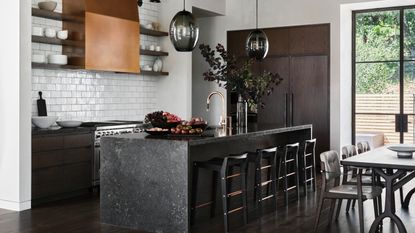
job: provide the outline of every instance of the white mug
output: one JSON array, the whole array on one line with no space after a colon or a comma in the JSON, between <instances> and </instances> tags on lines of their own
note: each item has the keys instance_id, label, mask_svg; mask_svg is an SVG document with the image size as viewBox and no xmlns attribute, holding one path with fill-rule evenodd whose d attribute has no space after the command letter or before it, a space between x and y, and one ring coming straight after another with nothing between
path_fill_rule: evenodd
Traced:
<instances>
[{"instance_id":1,"label":"white mug","mask_svg":"<svg viewBox=\"0 0 415 233\"><path fill-rule=\"evenodd\" d=\"M63 31L58 31L57 33L57 37L62 40L64 40L68 39L68 30L61 30Z\"/></svg>"},{"instance_id":2,"label":"white mug","mask_svg":"<svg viewBox=\"0 0 415 233\"><path fill-rule=\"evenodd\" d=\"M44 35L44 28L40 27L32 27L32 35L36 36L40 36L43 37Z\"/></svg>"},{"instance_id":3,"label":"white mug","mask_svg":"<svg viewBox=\"0 0 415 233\"><path fill-rule=\"evenodd\" d=\"M160 50L161 52L161 47L160 46L156 46L155 50L159 52Z\"/></svg>"},{"instance_id":4,"label":"white mug","mask_svg":"<svg viewBox=\"0 0 415 233\"><path fill-rule=\"evenodd\" d=\"M155 50L155 46L154 45L150 45L149 49L150 51L154 51Z\"/></svg>"},{"instance_id":5,"label":"white mug","mask_svg":"<svg viewBox=\"0 0 415 233\"><path fill-rule=\"evenodd\" d=\"M50 28L46 28L48 29L45 29L45 36L49 38L55 38L56 36L56 30Z\"/></svg>"}]
</instances>

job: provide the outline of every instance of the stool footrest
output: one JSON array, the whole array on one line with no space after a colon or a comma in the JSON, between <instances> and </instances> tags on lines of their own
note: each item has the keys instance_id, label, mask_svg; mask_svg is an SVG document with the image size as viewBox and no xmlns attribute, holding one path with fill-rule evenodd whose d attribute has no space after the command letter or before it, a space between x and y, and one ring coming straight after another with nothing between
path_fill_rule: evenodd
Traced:
<instances>
[{"instance_id":1,"label":"stool footrest","mask_svg":"<svg viewBox=\"0 0 415 233\"><path fill-rule=\"evenodd\" d=\"M297 186L293 186L286 189L288 190L285 191L289 191L297 188Z\"/></svg>"},{"instance_id":2,"label":"stool footrest","mask_svg":"<svg viewBox=\"0 0 415 233\"><path fill-rule=\"evenodd\" d=\"M228 179L238 177L242 174L240 173L235 173L237 174L233 174L226 177L226 179Z\"/></svg>"},{"instance_id":3,"label":"stool footrest","mask_svg":"<svg viewBox=\"0 0 415 233\"><path fill-rule=\"evenodd\" d=\"M269 165L261 167L261 170L268 169L272 167L272 165Z\"/></svg>"},{"instance_id":4,"label":"stool footrest","mask_svg":"<svg viewBox=\"0 0 415 233\"><path fill-rule=\"evenodd\" d=\"M291 176L296 175L296 172L291 172L293 173L290 173L286 175L287 177Z\"/></svg>"},{"instance_id":5,"label":"stool footrest","mask_svg":"<svg viewBox=\"0 0 415 233\"><path fill-rule=\"evenodd\" d=\"M294 159L290 159L285 161L286 163L293 162L296 160Z\"/></svg>"},{"instance_id":6,"label":"stool footrest","mask_svg":"<svg viewBox=\"0 0 415 233\"><path fill-rule=\"evenodd\" d=\"M230 193L227 194L228 197L232 197L237 196L243 193L243 191L241 190L240 190Z\"/></svg>"},{"instance_id":7,"label":"stool footrest","mask_svg":"<svg viewBox=\"0 0 415 233\"><path fill-rule=\"evenodd\" d=\"M261 186L265 186L270 184L274 181L272 180L267 180L269 181L265 181L261 183Z\"/></svg>"},{"instance_id":8,"label":"stool footrest","mask_svg":"<svg viewBox=\"0 0 415 233\"><path fill-rule=\"evenodd\" d=\"M240 211L244 209L243 205L242 207L236 208L229 211L228 210L228 214L231 214L235 212Z\"/></svg>"},{"instance_id":9,"label":"stool footrest","mask_svg":"<svg viewBox=\"0 0 415 233\"><path fill-rule=\"evenodd\" d=\"M263 201L274 197L276 195L272 194L268 196L262 198L261 201Z\"/></svg>"},{"instance_id":10,"label":"stool footrest","mask_svg":"<svg viewBox=\"0 0 415 233\"><path fill-rule=\"evenodd\" d=\"M209 206L213 204L213 201L211 201L209 202L203 203L196 206L195 209L201 208L204 207Z\"/></svg>"}]
</instances>

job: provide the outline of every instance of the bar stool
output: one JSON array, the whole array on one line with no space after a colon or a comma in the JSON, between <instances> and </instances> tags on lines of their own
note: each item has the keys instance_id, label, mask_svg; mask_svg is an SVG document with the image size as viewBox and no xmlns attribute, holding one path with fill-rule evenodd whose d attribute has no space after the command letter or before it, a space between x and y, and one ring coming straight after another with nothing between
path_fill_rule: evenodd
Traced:
<instances>
[{"instance_id":1,"label":"bar stool","mask_svg":"<svg viewBox=\"0 0 415 233\"><path fill-rule=\"evenodd\" d=\"M247 224L247 206L246 183L247 154L233 156L229 156L224 158L216 158L208 161L198 162L194 162L193 167L192 187L191 212L191 224L194 224L196 209L208 206L211 206L211 217L215 217L216 195L216 189L218 177L218 173L220 176L221 192L224 222L224 232L228 233L229 229L228 223L229 215L236 212L242 211L244 224ZM197 204L197 192L199 169L202 168L213 171L213 180L211 197L211 201L201 204ZM240 195L242 202L242 206L231 210L229 210L230 204L230 198L236 197ZM240 190L234 191L230 190L230 180L237 177L240 177ZM239 168L239 173L234 173L230 174L235 168Z\"/></svg>"},{"instance_id":2,"label":"bar stool","mask_svg":"<svg viewBox=\"0 0 415 233\"><path fill-rule=\"evenodd\" d=\"M254 194L254 201L259 207L260 213L262 213L262 202L269 199L273 198L275 209L277 204L277 192L276 165L276 161L278 149L276 146L272 148L264 149L260 149L255 153L250 153L248 156L248 162L255 163L255 171ZM262 173L265 169L267 172L267 180L263 181ZM267 196L263 197L263 189L265 186L267 189ZM266 163L264 166L264 162Z\"/></svg>"},{"instance_id":3,"label":"bar stool","mask_svg":"<svg viewBox=\"0 0 415 233\"><path fill-rule=\"evenodd\" d=\"M288 205L288 192L295 189L297 196L297 200L301 199L300 198L299 185L299 170L298 159L299 143L295 143L293 144L289 144L284 146L283 156L280 160L279 163L278 176L278 180L282 180L283 184L283 189L285 200L286 205ZM295 177L295 185L289 186L288 182L288 178L293 176ZM279 190L279 182L277 182L277 190Z\"/></svg>"},{"instance_id":4,"label":"bar stool","mask_svg":"<svg viewBox=\"0 0 415 233\"><path fill-rule=\"evenodd\" d=\"M315 155L316 139L310 139L312 140L307 140L306 139L304 148L303 167L303 178L304 192L306 196L307 194L308 184L311 183L313 192L317 191L316 190L316 172L315 159Z\"/></svg>"}]
</instances>

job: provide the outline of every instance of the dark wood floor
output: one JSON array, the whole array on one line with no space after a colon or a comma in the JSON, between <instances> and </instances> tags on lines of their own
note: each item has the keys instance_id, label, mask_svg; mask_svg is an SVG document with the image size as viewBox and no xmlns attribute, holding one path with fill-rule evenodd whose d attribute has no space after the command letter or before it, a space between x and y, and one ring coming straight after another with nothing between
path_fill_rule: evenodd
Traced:
<instances>
[{"instance_id":1,"label":"dark wood floor","mask_svg":"<svg viewBox=\"0 0 415 233\"><path fill-rule=\"evenodd\" d=\"M144 233L142 232L125 229L99 223L99 199L96 197L85 198L50 204L46 206L38 207L31 210L18 213L9 211L0 210L0 233L128 233ZM261 218L255 218L252 213L248 225L241 227L237 226L238 221L233 223L232 232L251 233L297 233L312 232L313 222L315 217L316 205L318 196L314 193L309 193L308 197L304 197L298 202L291 202L287 208L280 204L277 211L265 210ZM346 215L344 210L342 210L339 220L328 227L327 221L322 222L319 229L320 233L358 233L357 209ZM203 233L213 232L218 233L222 232L222 221L219 216L218 218L201 221L192 229L192 232ZM403 220L407 228L409 233L415 232L415 199L408 211L401 210L399 202L397 205L398 214ZM366 232L373 220L372 205L368 201L365 205L365 216ZM389 220L385 220L383 233L394 233L398 231L389 223ZM328 211L326 208L323 214L323 219L328 219ZM406 187L407 192L413 185L408 185L411 187Z\"/></svg>"}]
</instances>

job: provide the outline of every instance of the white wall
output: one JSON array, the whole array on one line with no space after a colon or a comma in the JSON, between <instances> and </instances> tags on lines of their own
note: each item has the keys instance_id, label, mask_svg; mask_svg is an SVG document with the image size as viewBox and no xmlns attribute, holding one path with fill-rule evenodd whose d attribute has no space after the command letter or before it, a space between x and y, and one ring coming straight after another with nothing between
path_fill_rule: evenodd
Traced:
<instances>
[{"instance_id":1,"label":"white wall","mask_svg":"<svg viewBox=\"0 0 415 233\"><path fill-rule=\"evenodd\" d=\"M208 11L218 14L223 15L226 13L226 1L224 0L193 0L193 6Z\"/></svg>"},{"instance_id":2,"label":"white wall","mask_svg":"<svg viewBox=\"0 0 415 233\"><path fill-rule=\"evenodd\" d=\"M189 119L191 116L191 101L192 96L191 92L192 84L192 52L177 52L174 48L169 39L170 38L166 38L161 41L161 46L169 53L168 57L164 59L164 69L171 74L167 77L163 77L158 80L157 87L158 105L160 109L174 113L185 119ZM168 32L170 23L175 14L183 9L183 1L179 0L163 0L161 4L160 14L161 29ZM186 10L191 11L192 1L187 0L186 3Z\"/></svg>"},{"instance_id":3,"label":"white wall","mask_svg":"<svg viewBox=\"0 0 415 233\"><path fill-rule=\"evenodd\" d=\"M30 111L31 107L30 94L31 83L30 78L30 53L31 49L30 36L31 23L30 16L30 0L22 0L18 1L5 1L0 9L0 26L8 35L0 38L0 81L0 127L2 130L0 132L0 208L4 208L14 210L22 210L30 208L31 190L31 138Z\"/></svg>"},{"instance_id":4,"label":"white wall","mask_svg":"<svg viewBox=\"0 0 415 233\"><path fill-rule=\"evenodd\" d=\"M211 104L211 109L208 113L206 110L206 97L213 91L218 91L222 93L226 96L226 90L218 86L217 82L209 82L204 80L202 74L208 70L208 64L202 56L198 47L193 51L192 76L192 112L193 116L203 117L206 120L212 125L219 125L220 117L222 110L222 104L219 96L212 97ZM226 39L225 26L222 22L220 17L207 17L198 19L200 27L200 37L199 44L208 44L214 49L219 41L226 41ZM226 43L224 43L225 47Z\"/></svg>"}]
</instances>

